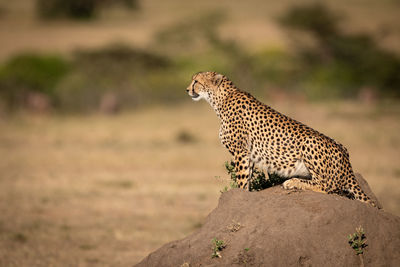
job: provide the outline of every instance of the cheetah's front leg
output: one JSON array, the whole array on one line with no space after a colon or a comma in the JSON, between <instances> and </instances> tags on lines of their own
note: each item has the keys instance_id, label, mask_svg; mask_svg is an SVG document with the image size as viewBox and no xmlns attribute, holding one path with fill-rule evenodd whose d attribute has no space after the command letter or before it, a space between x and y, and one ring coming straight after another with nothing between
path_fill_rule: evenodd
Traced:
<instances>
[{"instance_id":1,"label":"cheetah's front leg","mask_svg":"<svg viewBox=\"0 0 400 267\"><path fill-rule=\"evenodd\" d=\"M238 185L238 187L244 189L249 190L249 185L251 177L252 171L252 167L250 164L250 160L249 156L247 152L239 152L234 154L235 171L236 175L236 181Z\"/></svg>"}]
</instances>

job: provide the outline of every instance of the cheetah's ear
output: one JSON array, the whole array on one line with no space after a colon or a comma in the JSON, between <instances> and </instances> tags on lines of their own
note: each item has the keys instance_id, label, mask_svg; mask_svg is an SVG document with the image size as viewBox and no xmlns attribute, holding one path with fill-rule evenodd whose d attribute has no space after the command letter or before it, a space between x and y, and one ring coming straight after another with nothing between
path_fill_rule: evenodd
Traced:
<instances>
[{"instance_id":1,"label":"cheetah's ear","mask_svg":"<svg viewBox=\"0 0 400 267\"><path fill-rule=\"evenodd\" d=\"M222 81L224 76L221 74L216 74L212 79L212 83L217 87L221 84Z\"/></svg>"}]
</instances>

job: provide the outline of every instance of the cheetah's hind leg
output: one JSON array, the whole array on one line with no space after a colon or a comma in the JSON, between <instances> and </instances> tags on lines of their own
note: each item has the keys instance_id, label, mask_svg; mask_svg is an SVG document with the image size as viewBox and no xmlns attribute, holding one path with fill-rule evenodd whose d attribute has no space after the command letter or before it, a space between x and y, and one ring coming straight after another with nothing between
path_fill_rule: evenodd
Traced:
<instances>
[{"instance_id":1,"label":"cheetah's hind leg","mask_svg":"<svg viewBox=\"0 0 400 267\"><path fill-rule=\"evenodd\" d=\"M282 184L284 189L289 190L295 189L302 190L311 190L317 192L327 193L328 192L324 191L318 183L312 180L309 180L297 178L292 178L288 180L287 180Z\"/></svg>"}]
</instances>

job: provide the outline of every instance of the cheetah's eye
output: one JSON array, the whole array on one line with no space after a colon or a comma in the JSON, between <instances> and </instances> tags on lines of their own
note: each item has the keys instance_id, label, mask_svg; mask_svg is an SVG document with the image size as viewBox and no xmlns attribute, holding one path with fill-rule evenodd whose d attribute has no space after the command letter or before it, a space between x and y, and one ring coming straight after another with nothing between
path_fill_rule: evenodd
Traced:
<instances>
[{"instance_id":1,"label":"cheetah's eye","mask_svg":"<svg viewBox=\"0 0 400 267\"><path fill-rule=\"evenodd\" d=\"M201 88L205 88L204 85L196 80L194 80L193 85L193 89L196 85L197 86Z\"/></svg>"}]
</instances>

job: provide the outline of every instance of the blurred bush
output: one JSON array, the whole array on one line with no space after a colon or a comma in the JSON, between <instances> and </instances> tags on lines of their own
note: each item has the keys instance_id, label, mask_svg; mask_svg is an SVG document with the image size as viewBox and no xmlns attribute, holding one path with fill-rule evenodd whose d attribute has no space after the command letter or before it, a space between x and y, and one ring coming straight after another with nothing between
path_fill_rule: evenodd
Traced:
<instances>
[{"instance_id":1,"label":"blurred bush","mask_svg":"<svg viewBox=\"0 0 400 267\"><path fill-rule=\"evenodd\" d=\"M63 17L63 18L82 19L89 19L94 17L100 8L111 5L122 5L127 8L132 9L136 9L139 7L138 0L36 0L36 7L37 13L40 18L47 19L53 19Z\"/></svg>"},{"instance_id":2,"label":"blurred bush","mask_svg":"<svg viewBox=\"0 0 400 267\"><path fill-rule=\"evenodd\" d=\"M290 8L279 20L288 30L302 33L296 43L296 50L289 52L277 47L268 47L254 51L248 51L233 39L221 38L220 27L228 17L223 11L215 11L188 18L173 25L168 25L155 36L154 42L144 50L121 44L115 44L93 50L82 50L75 53L70 60L57 56L34 54L23 54L12 58L0 67L0 102L4 102L10 108L27 107L26 102L39 103L47 102L56 110L72 112L87 112L100 111L110 113L143 105L175 103L188 98L184 90L195 72L211 70L223 73L234 80L236 85L262 97L268 96L266 92L297 91L311 99L324 99L357 96L362 88L371 88L384 97L400 96L400 76L397 72L400 68L400 61L397 56L379 47L369 35L343 33L338 24L342 17L320 4Z\"/></svg>"},{"instance_id":3,"label":"blurred bush","mask_svg":"<svg viewBox=\"0 0 400 267\"><path fill-rule=\"evenodd\" d=\"M0 96L3 98L7 108L11 110L16 108L25 106L29 101L29 96L33 94L39 94L47 97L50 101L54 101L56 93L55 88L59 81L67 74L70 69L70 64L60 56L50 55L42 55L30 53L26 53L13 57L7 61L4 65L0 67Z\"/></svg>"},{"instance_id":4,"label":"blurred bush","mask_svg":"<svg viewBox=\"0 0 400 267\"><path fill-rule=\"evenodd\" d=\"M340 29L339 20L343 20L343 15L337 14L321 3L309 4L311 5L296 6L288 10L285 15L281 17L280 22L288 28L299 30L310 34L315 42L298 42L302 39L297 39L296 45L302 66L301 81L306 92L313 98L334 97L355 97L362 88L372 88L382 95L400 97L400 59L396 54L386 51L377 45L373 37L366 34L355 34L345 33Z\"/></svg>"},{"instance_id":5,"label":"blurred bush","mask_svg":"<svg viewBox=\"0 0 400 267\"><path fill-rule=\"evenodd\" d=\"M151 102L169 101L173 101L176 96L179 84L175 77L173 63L166 57L145 51L119 44L115 44L104 48L92 51L80 51L75 54L74 69L67 78L60 83L57 89L57 95L61 109L71 111L96 111L108 101L112 98L116 109L122 108L133 107Z\"/></svg>"}]
</instances>

